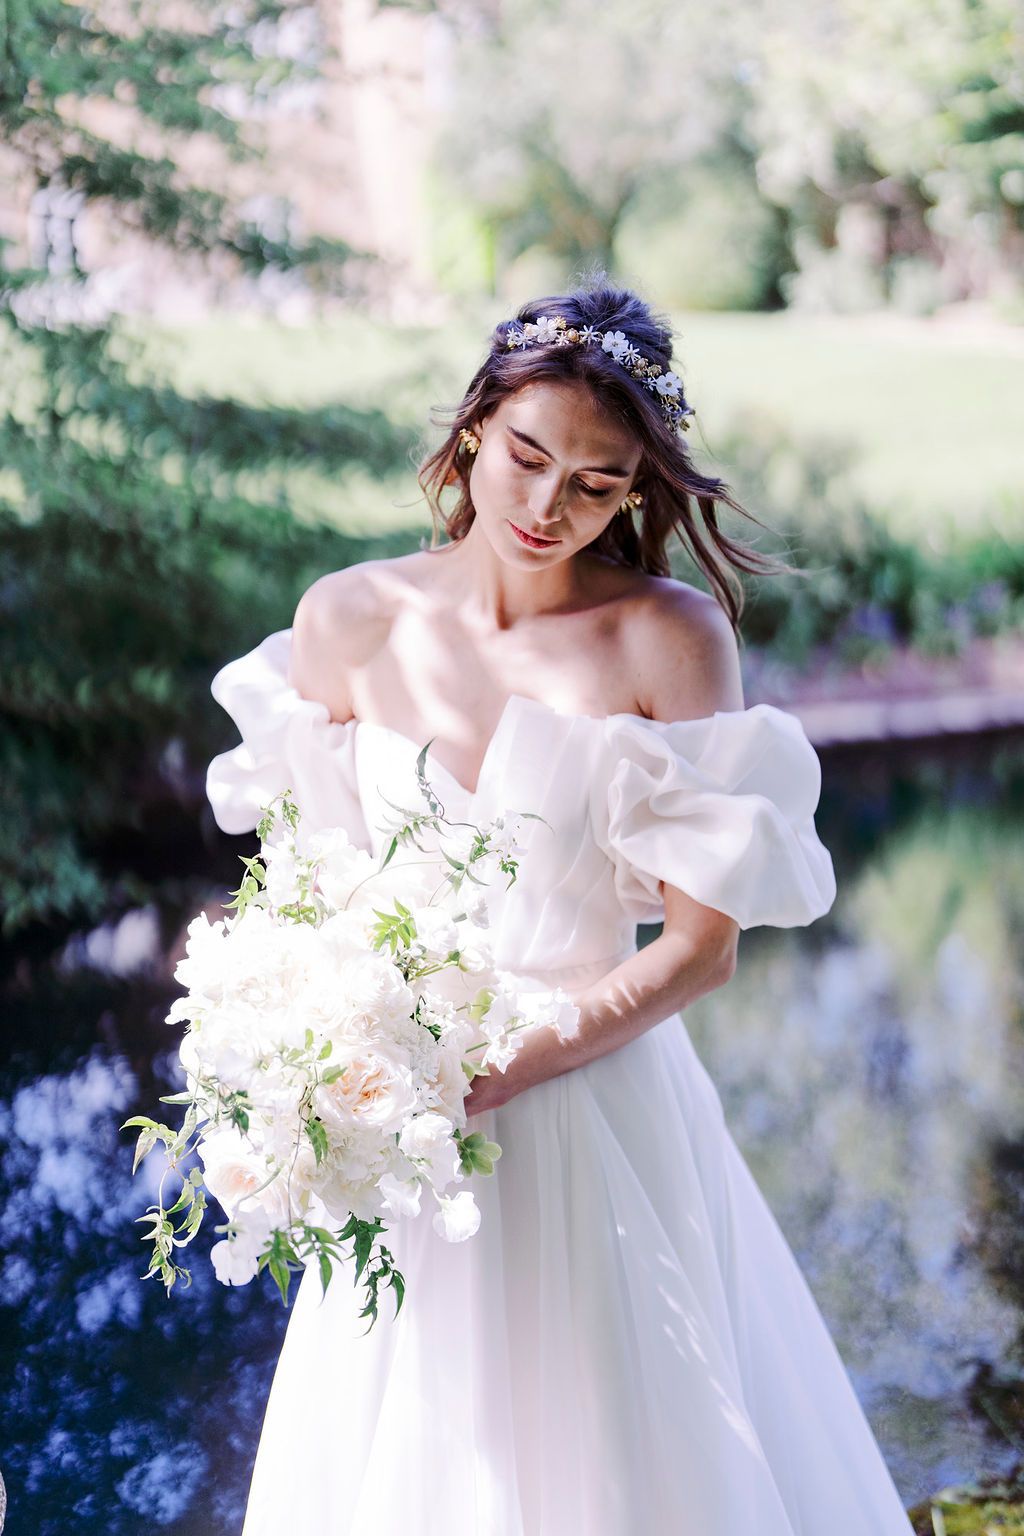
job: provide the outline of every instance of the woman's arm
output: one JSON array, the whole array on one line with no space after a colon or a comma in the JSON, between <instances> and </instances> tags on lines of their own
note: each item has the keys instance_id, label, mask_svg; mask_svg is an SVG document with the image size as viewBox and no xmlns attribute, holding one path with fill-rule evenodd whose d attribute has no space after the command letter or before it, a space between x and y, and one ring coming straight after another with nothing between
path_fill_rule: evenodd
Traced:
<instances>
[{"instance_id":1,"label":"woman's arm","mask_svg":"<svg viewBox=\"0 0 1024 1536\"><path fill-rule=\"evenodd\" d=\"M732 918L701 904L671 886L665 885L666 924L661 935L599 980L578 990L566 989L580 1011L578 1034L563 1041L553 1028L541 1027L528 1031L504 1074L492 1067L488 1077L475 1077L465 1103L468 1116L498 1107L530 1087L577 1068L624 1045L728 981L735 971L738 926Z\"/></svg>"},{"instance_id":2,"label":"woman's arm","mask_svg":"<svg viewBox=\"0 0 1024 1536\"><path fill-rule=\"evenodd\" d=\"M466 1105L469 1115L500 1105L529 1087L577 1067L618 1048L731 979L736 966L739 926L732 917L702 904L676 888L662 882L665 916L662 935L598 981L569 995L581 1011L578 1035L564 1042L550 1027L530 1031L504 1074L496 1070L474 1080ZM737 640L725 612L713 597L681 584L666 581L654 602L638 613L629 634L630 665L635 674L648 679L641 702L651 718L669 720L706 717L717 710L742 710L744 706Z\"/></svg>"}]
</instances>

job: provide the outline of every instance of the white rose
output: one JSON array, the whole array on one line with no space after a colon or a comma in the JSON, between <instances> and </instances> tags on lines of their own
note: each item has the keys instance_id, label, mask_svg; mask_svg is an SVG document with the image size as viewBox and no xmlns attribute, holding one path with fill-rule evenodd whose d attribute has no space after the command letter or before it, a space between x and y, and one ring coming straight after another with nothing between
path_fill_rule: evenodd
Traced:
<instances>
[{"instance_id":1,"label":"white rose","mask_svg":"<svg viewBox=\"0 0 1024 1536\"><path fill-rule=\"evenodd\" d=\"M433 1216L433 1229L448 1242L461 1242L475 1234L479 1227L481 1216L472 1192L462 1191L451 1197L440 1196L440 1208Z\"/></svg>"},{"instance_id":2,"label":"white rose","mask_svg":"<svg viewBox=\"0 0 1024 1536\"><path fill-rule=\"evenodd\" d=\"M240 1132L232 1128L223 1130L214 1130L200 1140L198 1149L203 1165L205 1186L233 1219L242 1200L254 1195L266 1183L272 1172L261 1155L257 1153L244 1141Z\"/></svg>"},{"instance_id":3,"label":"white rose","mask_svg":"<svg viewBox=\"0 0 1024 1536\"><path fill-rule=\"evenodd\" d=\"M417 1106L417 1097L410 1070L404 1062L393 1060L378 1048L357 1046L335 1056L334 1064L344 1067L342 1074L331 1082L319 1084L314 1092L317 1114L341 1128L354 1122L385 1135L398 1131Z\"/></svg>"}]
</instances>

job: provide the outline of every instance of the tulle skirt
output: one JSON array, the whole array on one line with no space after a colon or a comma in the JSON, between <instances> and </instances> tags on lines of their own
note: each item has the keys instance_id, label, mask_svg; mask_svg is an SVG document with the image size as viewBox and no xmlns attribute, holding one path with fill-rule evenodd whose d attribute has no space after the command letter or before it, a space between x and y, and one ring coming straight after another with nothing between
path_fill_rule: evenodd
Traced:
<instances>
[{"instance_id":1,"label":"tulle skirt","mask_svg":"<svg viewBox=\"0 0 1024 1536\"><path fill-rule=\"evenodd\" d=\"M358 1316L362 1294L342 1269L323 1296L315 1269L302 1276L268 1401L242 1536L305 1530L324 1536L715 1536L907 1536L911 1525L811 1292L723 1120L720 1100L678 1015L615 1052L521 1094L469 1123L502 1144L494 1175L472 1179L483 1221L475 1237L450 1245L432 1230L432 1196L418 1218L391 1228L387 1240L409 1288L396 1320L391 1290L382 1291L379 1320L368 1334ZM545 976L566 986L582 979L577 968Z\"/></svg>"}]
</instances>

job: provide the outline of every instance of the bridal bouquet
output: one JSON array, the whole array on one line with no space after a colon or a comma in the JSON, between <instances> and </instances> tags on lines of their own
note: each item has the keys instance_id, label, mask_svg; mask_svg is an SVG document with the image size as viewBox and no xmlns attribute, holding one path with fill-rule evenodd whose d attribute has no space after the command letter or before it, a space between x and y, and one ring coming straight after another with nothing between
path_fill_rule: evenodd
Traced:
<instances>
[{"instance_id":1,"label":"bridal bouquet","mask_svg":"<svg viewBox=\"0 0 1024 1536\"><path fill-rule=\"evenodd\" d=\"M286 1304L292 1273L315 1261L325 1293L336 1263L354 1259L354 1283L363 1280L368 1328L376 1321L380 1286L393 1287L396 1315L404 1299L405 1282L382 1238L389 1222L418 1216L425 1195L436 1203L432 1226L447 1241L467 1240L479 1227L480 1213L470 1189L452 1190L474 1173L490 1174L502 1149L479 1132L467 1134L464 1100L474 1075L508 1068L528 1027L553 1026L564 1039L577 1030L579 1013L563 990L533 990L494 965L488 935L487 877L497 871L516 879L515 821L501 815L484 827L447 821L423 773L424 747L415 766L428 811L400 811L379 866L338 827L298 841L299 811L286 790L261 811L259 857L242 859L246 873L223 918L211 924L203 912L189 924L186 954L174 973L188 993L174 1002L166 1021L188 1025L179 1049L188 1089L160 1101L187 1106L179 1129L136 1115L122 1127L139 1127L132 1172L159 1142L167 1161L156 1203L140 1218L153 1251L145 1279L159 1273L167 1289L192 1275L176 1262L175 1251L195 1238L211 1195L228 1215L210 1255L219 1281L238 1286L268 1268ZM393 861L396 848L413 845L420 857ZM166 1178L177 1177L177 1199L165 1205ZM202 1166L183 1167L195 1151Z\"/></svg>"}]
</instances>

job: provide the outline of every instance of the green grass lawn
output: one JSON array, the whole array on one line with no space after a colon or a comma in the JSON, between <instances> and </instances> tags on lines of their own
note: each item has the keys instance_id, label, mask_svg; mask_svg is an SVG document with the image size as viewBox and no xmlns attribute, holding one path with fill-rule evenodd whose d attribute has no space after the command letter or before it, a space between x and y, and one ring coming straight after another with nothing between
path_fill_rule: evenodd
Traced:
<instances>
[{"instance_id":1,"label":"green grass lawn","mask_svg":"<svg viewBox=\"0 0 1024 1536\"><path fill-rule=\"evenodd\" d=\"M1024 524L1024 335L1009 330L964 337L928 320L703 313L675 316L677 360L698 418L691 435L717 472L730 476L727 439L755 425L762 440L776 432L812 449L819 440L849 444L853 452L850 486L900 530L940 540L944 523L966 528L988 519L1018 536ZM428 427L431 406L455 404L480 360L492 325L504 312L477 303L441 329L387 326L354 314L301 329L225 314L193 327L145 332L152 364L187 389L297 405L341 399L353 405L382 407L399 422L423 426L425 442L437 440ZM299 512L323 515L353 528L428 524L410 464L382 483L354 473L326 486L313 474L292 471L288 490Z\"/></svg>"}]
</instances>

